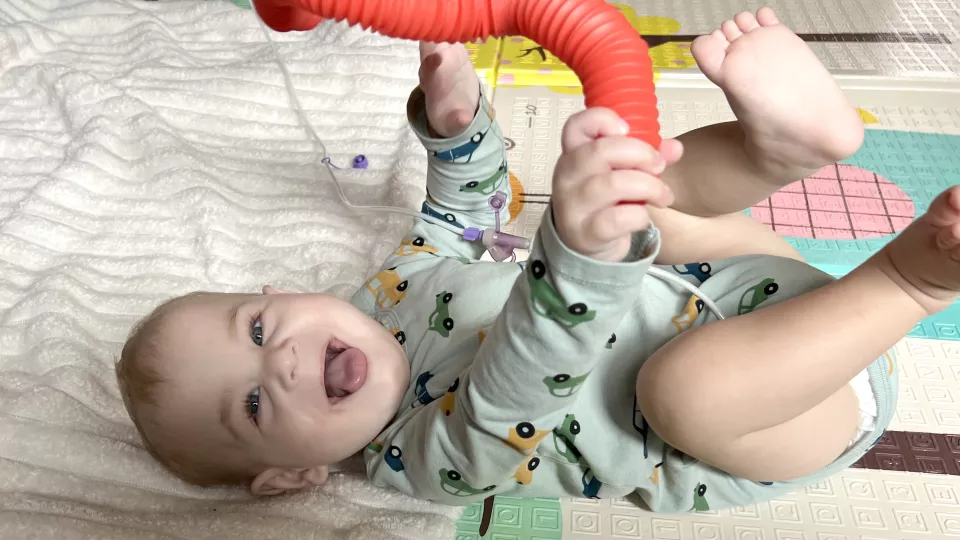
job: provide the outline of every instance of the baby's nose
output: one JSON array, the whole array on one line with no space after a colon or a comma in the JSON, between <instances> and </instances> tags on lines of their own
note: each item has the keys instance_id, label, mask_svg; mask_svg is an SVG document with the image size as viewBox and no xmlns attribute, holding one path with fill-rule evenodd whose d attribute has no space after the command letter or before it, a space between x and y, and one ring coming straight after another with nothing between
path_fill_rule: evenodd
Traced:
<instances>
[{"instance_id":1,"label":"baby's nose","mask_svg":"<svg viewBox=\"0 0 960 540\"><path fill-rule=\"evenodd\" d=\"M268 371L271 376L277 379L284 388L289 390L296 384L297 378L297 369L299 365L298 348L298 343L288 338L272 351L268 358Z\"/></svg>"}]
</instances>

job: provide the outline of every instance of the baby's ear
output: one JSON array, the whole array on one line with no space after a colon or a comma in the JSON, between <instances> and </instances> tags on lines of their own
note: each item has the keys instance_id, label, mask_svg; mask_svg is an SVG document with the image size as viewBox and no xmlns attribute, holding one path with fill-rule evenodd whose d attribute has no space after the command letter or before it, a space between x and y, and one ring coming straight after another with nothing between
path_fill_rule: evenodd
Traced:
<instances>
[{"instance_id":1,"label":"baby's ear","mask_svg":"<svg viewBox=\"0 0 960 540\"><path fill-rule=\"evenodd\" d=\"M259 496L266 496L279 495L289 491L297 491L312 488L324 484L328 476L328 469L325 465L316 467L296 469L286 469L276 468L268 469L257 475L250 487L252 493Z\"/></svg>"},{"instance_id":2,"label":"baby's ear","mask_svg":"<svg viewBox=\"0 0 960 540\"><path fill-rule=\"evenodd\" d=\"M285 290L278 289L269 285L265 285L262 290L263 294L267 295L274 294L290 294L290 292Z\"/></svg>"}]
</instances>

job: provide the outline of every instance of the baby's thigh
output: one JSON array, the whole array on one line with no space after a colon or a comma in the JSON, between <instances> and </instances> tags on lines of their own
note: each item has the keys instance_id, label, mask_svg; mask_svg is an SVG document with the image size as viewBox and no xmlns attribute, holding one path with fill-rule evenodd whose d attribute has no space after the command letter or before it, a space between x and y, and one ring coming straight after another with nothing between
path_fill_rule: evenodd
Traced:
<instances>
[{"instance_id":1,"label":"baby's thigh","mask_svg":"<svg viewBox=\"0 0 960 540\"><path fill-rule=\"evenodd\" d=\"M832 462L847 451L851 440L857 432L857 423L860 416L857 397L851 387L845 386L833 396L805 414L781 425L737 439L737 447L723 446L716 440L704 440L711 448L686 449L703 457L720 454L736 458L722 464L725 470L755 480L797 478ZM708 307L714 303L727 319L759 310L812 291L834 281L833 277L800 261L778 257L758 255L731 258L708 262L671 266L674 272L702 290L699 296L687 295L672 320L678 334L717 319ZM715 479L727 498L770 493L768 486L758 482L735 477L717 469L719 476ZM638 395L661 384L680 384L649 379L638 382ZM709 359L711 363L723 363L724 351L715 350ZM690 490L706 480L688 476L684 482L694 482ZM783 332L790 332L789 323L785 322ZM846 314L837 313L838 322ZM675 467L683 468L680 460ZM641 382L655 386L640 386ZM882 358L876 362L887 362Z\"/></svg>"},{"instance_id":2,"label":"baby's thigh","mask_svg":"<svg viewBox=\"0 0 960 540\"><path fill-rule=\"evenodd\" d=\"M669 449L664 457L660 475L661 482L660 489L661 496L654 511L672 513L696 511L700 512L747 506L777 497L796 489L796 486L771 482L759 482L739 478L707 464L696 460L674 449Z\"/></svg>"},{"instance_id":3,"label":"baby's thigh","mask_svg":"<svg viewBox=\"0 0 960 540\"><path fill-rule=\"evenodd\" d=\"M694 216L669 208L663 209L649 208L652 220L661 232L662 244L656 263L666 265L681 264L699 261L717 260L737 256L758 254L779 256L802 260L798 252L773 230L745 214L740 213L709 217Z\"/></svg>"}]
</instances>

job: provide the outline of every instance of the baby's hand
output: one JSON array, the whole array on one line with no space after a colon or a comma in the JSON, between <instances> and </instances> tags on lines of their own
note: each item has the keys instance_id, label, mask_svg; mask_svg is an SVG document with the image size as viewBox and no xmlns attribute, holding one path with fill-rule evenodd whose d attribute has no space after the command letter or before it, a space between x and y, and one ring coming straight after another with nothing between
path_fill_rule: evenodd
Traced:
<instances>
[{"instance_id":1,"label":"baby's hand","mask_svg":"<svg viewBox=\"0 0 960 540\"><path fill-rule=\"evenodd\" d=\"M554 171L552 196L555 225L562 241L573 251L598 260L621 261L629 251L631 234L648 228L649 220L645 204L666 207L673 203L673 192L657 177L668 164L659 152L645 142L626 136L629 129L625 122L610 109L592 108L574 115L566 122L562 136L562 153Z\"/></svg>"}]
</instances>

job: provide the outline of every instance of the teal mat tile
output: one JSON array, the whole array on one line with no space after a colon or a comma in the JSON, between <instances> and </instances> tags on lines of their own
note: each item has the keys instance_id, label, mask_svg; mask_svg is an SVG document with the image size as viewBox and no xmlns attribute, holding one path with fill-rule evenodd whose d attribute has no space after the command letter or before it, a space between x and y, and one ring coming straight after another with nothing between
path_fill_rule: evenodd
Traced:
<instances>
[{"instance_id":1,"label":"teal mat tile","mask_svg":"<svg viewBox=\"0 0 960 540\"><path fill-rule=\"evenodd\" d=\"M851 158L841 163L871 171L895 184L913 201L917 215L922 215L936 196L949 187L960 184L960 136L887 130L867 130L862 148ZM861 240L804 238L784 236L812 265L837 277L842 276L866 260L890 241L896 235ZM960 304L955 304L948 309L923 321L911 332L910 336L960 341Z\"/></svg>"},{"instance_id":2,"label":"teal mat tile","mask_svg":"<svg viewBox=\"0 0 960 540\"><path fill-rule=\"evenodd\" d=\"M960 182L960 136L881 130L868 130L861 150L851 158L841 163L871 171L895 184L913 201L917 215L924 213L934 198L944 190ZM859 240L800 238L787 236L788 240L810 263L822 268L837 270L842 274L863 262L892 239L893 235Z\"/></svg>"},{"instance_id":3,"label":"teal mat tile","mask_svg":"<svg viewBox=\"0 0 960 540\"><path fill-rule=\"evenodd\" d=\"M484 504L477 503L466 507L457 525L457 533L456 540L477 540L481 538L495 540L562 540L562 521L561 507L558 499L544 498L533 498L525 499L510 497L492 497L492 505L488 504L489 519L484 520ZM486 530L482 532L481 527L485 520L488 524Z\"/></svg>"}]
</instances>

